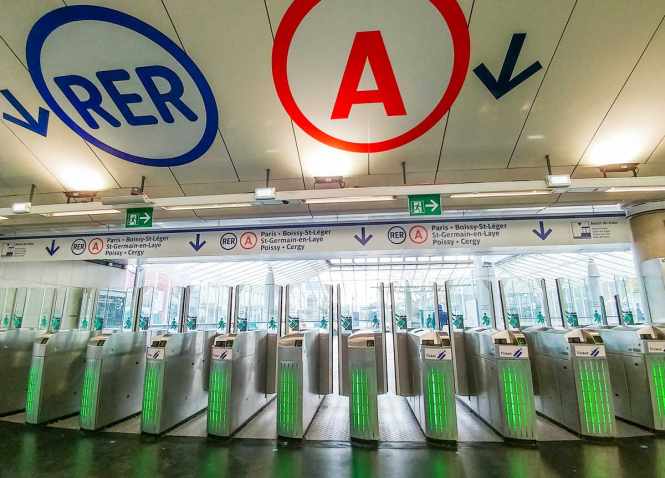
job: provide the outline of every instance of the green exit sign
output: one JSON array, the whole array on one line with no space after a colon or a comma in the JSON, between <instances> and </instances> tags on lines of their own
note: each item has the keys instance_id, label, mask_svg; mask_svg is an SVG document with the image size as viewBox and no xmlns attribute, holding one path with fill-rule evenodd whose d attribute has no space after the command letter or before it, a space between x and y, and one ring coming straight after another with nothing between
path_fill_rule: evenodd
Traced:
<instances>
[{"instance_id":1,"label":"green exit sign","mask_svg":"<svg viewBox=\"0 0 665 478\"><path fill-rule=\"evenodd\" d=\"M442 215L441 198L440 194L426 194L424 195L409 195L408 198L409 210L410 216L438 216Z\"/></svg>"},{"instance_id":2,"label":"green exit sign","mask_svg":"<svg viewBox=\"0 0 665 478\"><path fill-rule=\"evenodd\" d=\"M149 207L142 208L135 208L127 209L126 214L125 228L148 228L152 227L153 221L153 208Z\"/></svg>"}]
</instances>

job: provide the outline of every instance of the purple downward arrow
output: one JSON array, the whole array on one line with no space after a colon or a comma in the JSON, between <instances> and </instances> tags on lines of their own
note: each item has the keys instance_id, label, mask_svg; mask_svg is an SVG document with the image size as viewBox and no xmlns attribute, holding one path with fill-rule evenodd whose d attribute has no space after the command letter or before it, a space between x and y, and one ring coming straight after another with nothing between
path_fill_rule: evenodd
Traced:
<instances>
[{"instance_id":1,"label":"purple downward arrow","mask_svg":"<svg viewBox=\"0 0 665 478\"><path fill-rule=\"evenodd\" d=\"M357 234L353 236L362 246L366 246L368 243L373 237L373 235L369 234L368 236L366 233L366 228L362 226L361 230L361 234L359 237Z\"/></svg>"}]
</instances>

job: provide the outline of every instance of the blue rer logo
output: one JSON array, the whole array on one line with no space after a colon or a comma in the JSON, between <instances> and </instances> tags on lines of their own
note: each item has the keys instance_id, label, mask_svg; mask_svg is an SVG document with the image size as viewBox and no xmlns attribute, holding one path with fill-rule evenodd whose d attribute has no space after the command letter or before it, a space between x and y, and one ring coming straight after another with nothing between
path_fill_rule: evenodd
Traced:
<instances>
[{"instance_id":1,"label":"blue rer logo","mask_svg":"<svg viewBox=\"0 0 665 478\"><path fill-rule=\"evenodd\" d=\"M600 353L600 349L599 348L595 348L591 351L590 355L593 357L597 357Z\"/></svg>"},{"instance_id":2,"label":"blue rer logo","mask_svg":"<svg viewBox=\"0 0 665 478\"><path fill-rule=\"evenodd\" d=\"M218 133L218 108L211 88L200 69L181 47L163 33L137 18L109 8L87 5L64 6L48 12L35 23L28 36L26 44L27 65L34 85L51 110L71 129L88 142L108 153L127 161L147 166L168 167L189 163L204 155L212 145Z\"/></svg>"},{"instance_id":3,"label":"blue rer logo","mask_svg":"<svg viewBox=\"0 0 665 478\"><path fill-rule=\"evenodd\" d=\"M522 356L523 352L522 348L518 348L513 354L513 357L518 358L520 358Z\"/></svg>"},{"instance_id":4,"label":"blue rer logo","mask_svg":"<svg viewBox=\"0 0 665 478\"><path fill-rule=\"evenodd\" d=\"M443 351L439 353L436 358L438 359L436 360L444 360L444 359L446 356L446 351Z\"/></svg>"}]
</instances>

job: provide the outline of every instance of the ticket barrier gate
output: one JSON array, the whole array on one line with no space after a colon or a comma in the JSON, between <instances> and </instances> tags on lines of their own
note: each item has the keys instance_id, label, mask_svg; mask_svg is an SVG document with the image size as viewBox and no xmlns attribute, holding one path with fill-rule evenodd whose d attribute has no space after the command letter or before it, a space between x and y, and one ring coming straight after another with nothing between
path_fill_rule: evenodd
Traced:
<instances>
[{"instance_id":1,"label":"ticket barrier gate","mask_svg":"<svg viewBox=\"0 0 665 478\"><path fill-rule=\"evenodd\" d=\"M625 420L658 432L665 430L665 327L650 324L638 326L619 326L611 328L603 328L597 329L605 344L614 398L614 411L617 416Z\"/></svg>"},{"instance_id":2,"label":"ticket barrier gate","mask_svg":"<svg viewBox=\"0 0 665 478\"><path fill-rule=\"evenodd\" d=\"M341 333L340 338L340 345L341 353L339 357L341 378L340 394L349 396L350 435L352 440L367 441L379 441L378 395L387 393L387 378L385 356L385 335L383 331L360 330L349 334Z\"/></svg>"},{"instance_id":3,"label":"ticket barrier gate","mask_svg":"<svg viewBox=\"0 0 665 478\"><path fill-rule=\"evenodd\" d=\"M279 339L278 348L277 403L277 433L280 438L302 439L310 425L325 395L332 393L331 367L332 353L332 328L328 331L321 329L292 332Z\"/></svg>"},{"instance_id":4,"label":"ticket barrier gate","mask_svg":"<svg viewBox=\"0 0 665 478\"><path fill-rule=\"evenodd\" d=\"M505 439L519 441L535 441L535 423L536 419L531 370L526 339L523 333L515 331L478 328L463 330L465 355L455 354L458 361L466 360L465 366L468 376L465 382L458 392L462 401L484 421Z\"/></svg>"},{"instance_id":5,"label":"ticket barrier gate","mask_svg":"<svg viewBox=\"0 0 665 478\"><path fill-rule=\"evenodd\" d=\"M534 329L525 331L531 355L535 387L535 403L537 412L577 434L584 437L595 438L613 438L616 434L616 425L612 400L612 388L603 340L598 332L588 329Z\"/></svg>"},{"instance_id":6,"label":"ticket barrier gate","mask_svg":"<svg viewBox=\"0 0 665 478\"><path fill-rule=\"evenodd\" d=\"M447 332L422 329L416 329L404 334L408 337L406 367L395 364L404 371L408 370L408 374L402 375L408 377L408 385L403 379L400 395L406 396L407 401L423 432L428 440L446 442L457 442L457 428L454 361L452 344Z\"/></svg>"},{"instance_id":7,"label":"ticket barrier gate","mask_svg":"<svg viewBox=\"0 0 665 478\"><path fill-rule=\"evenodd\" d=\"M38 333L35 329L19 329L12 329L0 330L0 362L3 390L0 394L0 415L5 415L25 409L26 393L34 343Z\"/></svg>"},{"instance_id":8,"label":"ticket barrier gate","mask_svg":"<svg viewBox=\"0 0 665 478\"><path fill-rule=\"evenodd\" d=\"M78 413L80 409L81 401L80 395L86 363L85 355L90 333L86 330L66 330L53 333L40 334L34 342L26 396L26 423L33 424L41 424Z\"/></svg>"},{"instance_id":9,"label":"ticket barrier gate","mask_svg":"<svg viewBox=\"0 0 665 478\"><path fill-rule=\"evenodd\" d=\"M207 430L209 435L221 437L230 437L268 404L273 399L275 392L275 364L277 335L262 329L253 331L219 335L215 337L211 353L207 422Z\"/></svg>"},{"instance_id":10,"label":"ticket barrier gate","mask_svg":"<svg viewBox=\"0 0 665 478\"><path fill-rule=\"evenodd\" d=\"M88 342L86 358L86 364L81 395L80 425L83 430L97 430L137 414L141 411L146 360L146 332L121 332L94 336Z\"/></svg>"},{"instance_id":11,"label":"ticket barrier gate","mask_svg":"<svg viewBox=\"0 0 665 478\"><path fill-rule=\"evenodd\" d=\"M147 351L143 395L141 422L141 433L158 435L170 429L205 409L208 401L209 365L209 357L213 339L217 332L213 331L194 331L182 333L168 334L153 337Z\"/></svg>"}]
</instances>

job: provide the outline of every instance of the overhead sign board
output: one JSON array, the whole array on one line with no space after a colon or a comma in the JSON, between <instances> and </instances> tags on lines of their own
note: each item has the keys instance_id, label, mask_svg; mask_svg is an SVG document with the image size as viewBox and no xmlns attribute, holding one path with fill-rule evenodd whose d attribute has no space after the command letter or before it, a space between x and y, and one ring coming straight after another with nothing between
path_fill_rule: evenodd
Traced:
<instances>
[{"instance_id":1,"label":"overhead sign board","mask_svg":"<svg viewBox=\"0 0 665 478\"><path fill-rule=\"evenodd\" d=\"M440 216L442 213L441 198L441 194L429 194L425 195L408 195L408 203L410 216Z\"/></svg>"},{"instance_id":2,"label":"overhead sign board","mask_svg":"<svg viewBox=\"0 0 665 478\"><path fill-rule=\"evenodd\" d=\"M153 224L153 208L149 207L144 208L132 208L126 210L125 228L151 228Z\"/></svg>"},{"instance_id":3,"label":"overhead sign board","mask_svg":"<svg viewBox=\"0 0 665 478\"><path fill-rule=\"evenodd\" d=\"M0 239L0 261L36 261L188 257L307 258L323 258L338 254L399 253L409 250L418 253L443 253L494 252L513 249L541 251L552 246L570 246L574 247L617 244L630 244L632 239L630 228L625 218L563 219L539 219L468 221L410 221L387 223L350 223L331 225L291 225L164 232L148 231L119 232L102 235L32 237ZM541 234L541 221L548 234Z\"/></svg>"}]
</instances>

